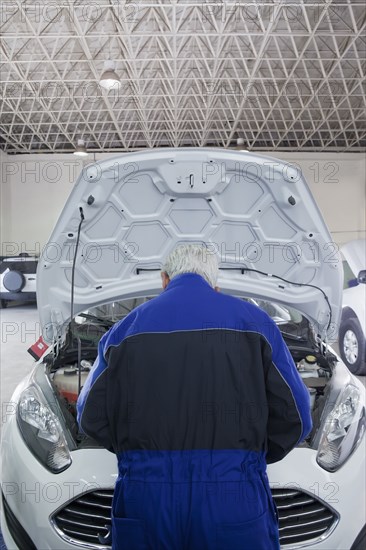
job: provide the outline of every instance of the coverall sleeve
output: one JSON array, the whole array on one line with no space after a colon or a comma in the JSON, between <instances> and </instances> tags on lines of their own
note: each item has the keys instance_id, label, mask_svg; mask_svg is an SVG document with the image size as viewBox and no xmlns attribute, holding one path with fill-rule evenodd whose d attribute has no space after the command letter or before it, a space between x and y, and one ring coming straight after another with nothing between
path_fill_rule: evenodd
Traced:
<instances>
[{"instance_id":1,"label":"coverall sleeve","mask_svg":"<svg viewBox=\"0 0 366 550\"><path fill-rule=\"evenodd\" d=\"M267 360L266 390L269 413L267 427L267 463L273 463L282 459L311 432L312 424L309 392L298 373L290 352L277 326L271 321L272 325L270 342L272 350Z\"/></svg>"},{"instance_id":2,"label":"coverall sleeve","mask_svg":"<svg viewBox=\"0 0 366 550\"><path fill-rule=\"evenodd\" d=\"M101 339L98 346L98 355L82 389L77 402L77 420L81 431L93 439L108 450L114 452L112 440L112 434L108 416L109 397L108 392L109 384L108 349L112 346L118 346L127 336L132 329L137 316L138 308L136 308L121 321L115 324Z\"/></svg>"},{"instance_id":3,"label":"coverall sleeve","mask_svg":"<svg viewBox=\"0 0 366 550\"><path fill-rule=\"evenodd\" d=\"M107 397L107 388L108 366L104 356L105 343L108 333L100 340L98 347L98 355L82 389L77 402L77 420L81 431L109 450L113 450L110 437L106 403Z\"/></svg>"}]
</instances>

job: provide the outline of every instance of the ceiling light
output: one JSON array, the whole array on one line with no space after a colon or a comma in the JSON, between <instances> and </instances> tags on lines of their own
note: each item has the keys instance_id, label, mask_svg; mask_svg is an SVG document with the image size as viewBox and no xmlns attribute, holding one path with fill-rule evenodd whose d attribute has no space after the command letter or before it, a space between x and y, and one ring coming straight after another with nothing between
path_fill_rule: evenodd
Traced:
<instances>
[{"instance_id":1,"label":"ceiling light","mask_svg":"<svg viewBox=\"0 0 366 550\"><path fill-rule=\"evenodd\" d=\"M85 144L84 140L80 139L78 139L77 145L75 149L74 154L75 155L82 157L88 156L88 153Z\"/></svg>"},{"instance_id":2,"label":"ceiling light","mask_svg":"<svg viewBox=\"0 0 366 550\"><path fill-rule=\"evenodd\" d=\"M122 85L119 78L115 71L115 65L114 61L109 60L104 62L104 68L99 82L102 87L108 90L114 88L118 88Z\"/></svg>"}]
</instances>

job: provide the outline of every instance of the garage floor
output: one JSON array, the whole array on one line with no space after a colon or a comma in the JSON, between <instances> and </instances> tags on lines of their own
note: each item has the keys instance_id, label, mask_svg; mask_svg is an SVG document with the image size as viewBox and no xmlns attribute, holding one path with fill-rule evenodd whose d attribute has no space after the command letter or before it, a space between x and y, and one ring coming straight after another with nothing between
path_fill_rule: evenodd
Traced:
<instances>
[{"instance_id":1,"label":"garage floor","mask_svg":"<svg viewBox=\"0 0 366 550\"><path fill-rule=\"evenodd\" d=\"M8 308L0 310L0 324L1 328L0 351L0 392L2 407L1 427L6 416L12 394L17 385L32 369L34 365L34 360L27 351L28 347L33 344L40 334L40 327L38 316L37 308L35 304L28 304L19 306L14 303L9 303ZM6 550L6 548L0 530L0 550Z\"/></svg>"},{"instance_id":2,"label":"garage floor","mask_svg":"<svg viewBox=\"0 0 366 550\"><path fill-rule=\"evenodd\" d=\"M29 304L18 306L14 303L9 303L8 308L0 310L1 339L0 344L0 370L1 392L2 412L6 408L6 404L10 401L13 392L18 383L31 371L35 361L27 351L27 350L37 339L40 335L40 326L36 304Z\"/></svg>"}]
</instances>

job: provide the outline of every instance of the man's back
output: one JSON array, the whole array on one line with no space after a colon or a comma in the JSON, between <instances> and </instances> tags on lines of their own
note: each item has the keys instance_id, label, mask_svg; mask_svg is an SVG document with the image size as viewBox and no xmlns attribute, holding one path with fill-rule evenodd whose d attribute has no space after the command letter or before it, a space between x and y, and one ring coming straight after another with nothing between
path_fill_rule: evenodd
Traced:
<instances>
[{"instance_id":1,"label":"man's back","mask_svg":"<svg viewBox=\"0 0 366 550\"><path fill-rule=\"evenodd\" d=\"M191 273L176 276L160 296L139 307L109 332L100 345L100 366L84 391L85 401L81 403L81 426L117 454L120 476L117 483L113 509L114 517L114 548L185 549L189 550L246 548L250 550L278 548L277 520L265 472L267 460L279 460L302 438L309 427L302 424L306 414L306 392L295 370L290 356L275 325L266 314L254 306L217 292L200 276ZM298 411L299 404L303 403L304 411Z\"/></svg>"},{"instance_id":2,"label":"man's back","mask_svg":"<svg viewBox=\"0 0 366 550\"><path fill-rule=\"evenodd\" d=\"M129 336L109 351L110 378L112 382L110 401L111 414L116 415L115 404L121 405L118 427L114 434L116 439L114 447L119 450L140 449L159 450L238 449L259 451L264 447L268 412L262 363L269 345L259 332L255 332L254 319L245 320L246 312L252 309L216 292L197 275L184 275L171 282L168 289L158 298L149 302L137 315ZM120 429L123 424L127 430Z\"/></svg>"}]
</instances>

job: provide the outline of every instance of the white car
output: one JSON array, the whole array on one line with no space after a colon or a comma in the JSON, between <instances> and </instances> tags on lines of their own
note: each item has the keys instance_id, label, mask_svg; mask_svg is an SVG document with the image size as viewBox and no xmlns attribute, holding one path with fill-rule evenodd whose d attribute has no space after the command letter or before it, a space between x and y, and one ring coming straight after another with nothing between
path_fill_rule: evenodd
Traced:
<instances>
[{"instance_id":1,"label":"white car","mask_svg":"<svg viewBox=\"0 0 366 550\"><path fill-rule=\"evenodd\" d=\"M341 253L343 258L344 276L344 287L343 294L342 313L339 331L339 346L341 358L353 374L362 375L366 374L366 239L360 239L346 243L341 249Z\"/></svg>"},{"instance_id":2,"label":"white car","mask_svg":"<svg viewBox=\"0 0 366 550\"><path fill-rule=\"evenodd\" d=\"M306 441L280 461L267 467L271 488L279 513L280 540L283 548L307 548L317 550L362 550L365 542L365 390L327 344L340 318L343 269L338 254L329 255L330 234L299 170L279 160L242 152L213 149L163 149L122 155L87 167L76 183L51 236L52 259L40 262L37 274L38 307L44 338L51 348L36 364L33 371L18 387L5 410L2 449L2 532L8 548L65 550L109 548L106 537L110 520L111 502L117 474L117 457L80 433L75 420L75 400L96 355L96 343L109 326L138 303L160 293L160 270L166 255L179 242L205 242L220 254L220 290L257 303L275 317L312 397L314 429Z\"/></svg>"},{"instance_id":3,"label":"white car","mask_svg":"<svg viewBox=\"0 0 366 550\"><path fill-rule=\"evenodd\" d=\"M0 304L1 308L7 307L9 301L25 302L36 301L36 274L38 258L29 256L26 252L22 255L5 257L0 258Z\"/></svg>"}]
</instances>

